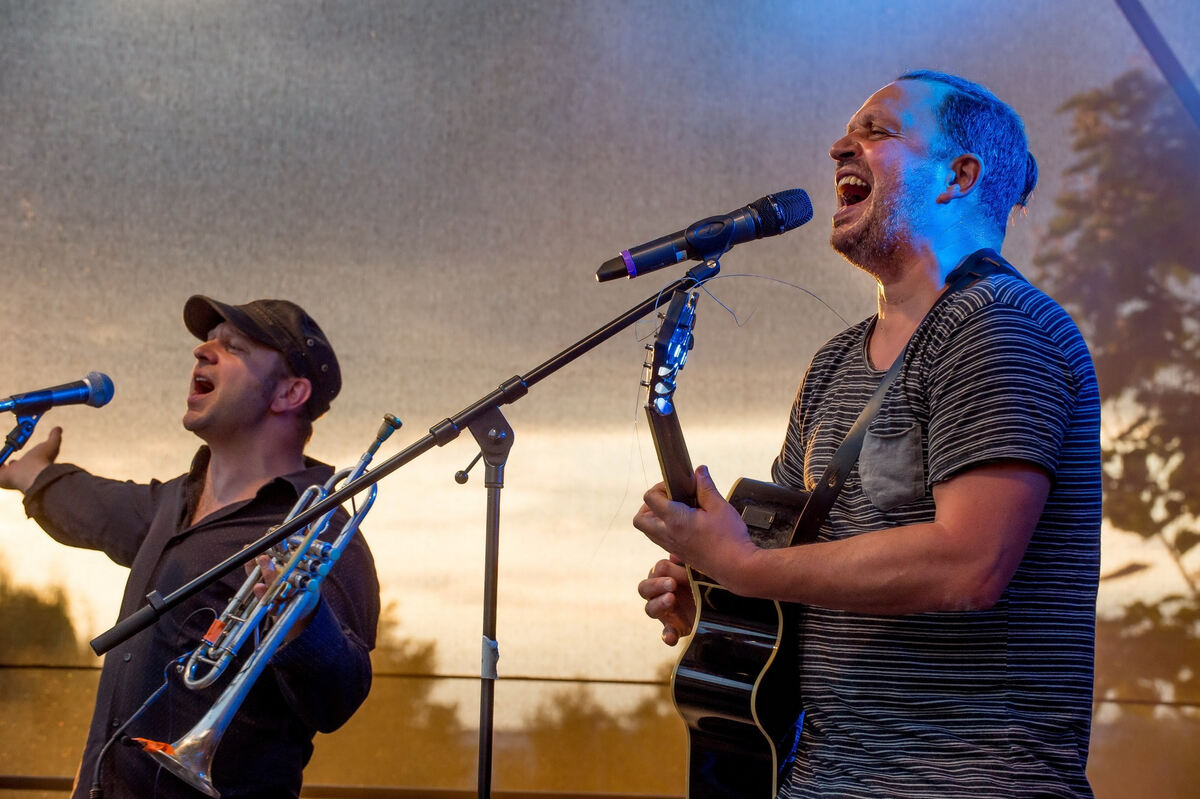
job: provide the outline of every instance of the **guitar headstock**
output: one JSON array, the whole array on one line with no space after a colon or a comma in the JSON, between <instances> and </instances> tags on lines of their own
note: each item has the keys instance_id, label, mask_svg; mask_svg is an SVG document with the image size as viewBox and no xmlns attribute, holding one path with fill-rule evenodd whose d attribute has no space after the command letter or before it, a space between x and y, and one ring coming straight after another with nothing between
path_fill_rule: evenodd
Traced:
<instances>
[{"instance_id":1,"label":"guitar headstock","mask_svg":"<svg viewBox=\"0 0 1200 799\"><path fill-rule=\"evenodd\" d=\"M647 345L648 355L643 383L647 390L647 409L661 416L674 414L674 395L678 376L694 343L693 332L698 292L675 292L664 314L653 344Z\"/></svg>"}]
</instances>

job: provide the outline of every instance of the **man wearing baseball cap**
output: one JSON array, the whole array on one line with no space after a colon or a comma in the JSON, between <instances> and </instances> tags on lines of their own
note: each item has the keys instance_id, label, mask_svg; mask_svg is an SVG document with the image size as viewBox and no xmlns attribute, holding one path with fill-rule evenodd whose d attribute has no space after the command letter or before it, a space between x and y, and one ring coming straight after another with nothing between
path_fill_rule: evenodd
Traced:
<instances>
[{"instance_id":1,"label":"man wearing baseball cap","mask_svg":"<svg viewBox=\"0 0 1200 799\"><path fill-rule=\"evenodd\" d=\"M0 468L0 486L23 491L26 510L53 538L69 545L97 549L130 570L119 615L123 618L142 606L150 590L167 595L260 537L285 517L307 486L326 483L334 470L303 455L313 421L327 411L342 386L337 359L322 329L300 306L286 300L262 299L235 306L196 294L184 304L184 326L198 338L182 425L203 441L188 472L169 481L140 484L99 478L73 465L54 463L62 440L59 427L23 457ZM374 646L379 610L378 584L370 551L358 532L321 585L321 599L308 618L295 625L249 693L215 751L211 777L223 799L297 797L316 731L330 732L343 724L365 699L372 679L369 652ZM103 746L115 736L173 742L192 729L237 672L237 662L211 687L190 691L169 663L196 647L209 626L245 580L244 572L235 572L211 585L105 656L94 713L73 799L83 799L96 781L107 798L196 797L201 794L132 746ZM138 715L138 709L161 684L166 670L168 690ZM348 517L340 509L326 537L334 537ZM250 642L240 654L249 658Z\"/></svg>"}]
</instances>

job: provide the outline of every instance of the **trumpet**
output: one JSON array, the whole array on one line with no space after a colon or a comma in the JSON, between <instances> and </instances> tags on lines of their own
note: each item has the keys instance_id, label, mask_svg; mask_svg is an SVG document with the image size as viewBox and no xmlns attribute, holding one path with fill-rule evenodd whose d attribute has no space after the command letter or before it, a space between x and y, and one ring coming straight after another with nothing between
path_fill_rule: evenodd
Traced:
<instances>
[{"instance_id":1,"label":"trumpet","mask_svg":"<svg viewBox=\"0 0 1200 799\"><path fill-rule=\"evenodd\" d=\"M194 691L215 683L248 639L253 636L258 640L252 654L198 723L173 744L141 740L144 751L187 784L211 797L220 797L211 780L212 761L220 740L257 678L297 621L306 617L319 600L319 585L344 550L372 506L377 493L377 485L371 485L367 497L332 542L318 540L328 528L336 508L330 510L303 530L268 550L276 570L262 597L256 597L253 590L263 577L262 569L256 566L188 658L182 681ZM387 413L374 441L353 468L338 471L323 485L310 485L300 496L283 523L290 521L316 502L333 492L342 481L350 483L362 476L378 448L402 424L394 415Z\"/></svg>"}]
</instances>

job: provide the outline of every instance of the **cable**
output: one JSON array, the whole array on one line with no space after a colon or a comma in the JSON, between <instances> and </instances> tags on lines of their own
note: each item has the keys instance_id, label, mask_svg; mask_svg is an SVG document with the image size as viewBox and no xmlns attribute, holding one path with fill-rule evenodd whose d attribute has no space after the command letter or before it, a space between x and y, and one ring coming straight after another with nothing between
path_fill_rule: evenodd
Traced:
<instances>
[{"instance_id":1,"label":"cable","mask_svg":"<svg viewBox=\"0 0 1200 799\"><path fill-rule=\"evenodd\" d=\"M165 691L169 685L169 670L172 665L180 665L189 657L190 653L182 655L165 665L163 675L165 680L138 709L118 728L101 749L96 762L93 782L88 794L90 799L103 799L103 790L101 786L101 773L103 760L113 743L121 739L126 728L143 714Z\"/></svg>"}]
</instances>

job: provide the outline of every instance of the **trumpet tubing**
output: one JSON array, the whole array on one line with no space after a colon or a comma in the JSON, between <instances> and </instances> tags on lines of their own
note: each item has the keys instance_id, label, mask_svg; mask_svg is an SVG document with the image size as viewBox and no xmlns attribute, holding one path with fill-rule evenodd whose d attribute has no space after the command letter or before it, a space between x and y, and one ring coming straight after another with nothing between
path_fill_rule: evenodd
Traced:
<instances>
[{"instance_id":1,"label":"trumpet tubing","mask_svg":"<svg viewBox=\"0 0 1200 799\"><path fill-rule=\"evenodd\" d=\"M262 569L256 566L193 651L184 667L183 680L189 689L198 690L215 683L251 636L261 636L254 650L211 707L189 732L172 744L146 743L143 750L167 769L208 796L220 797L211 780L211 762L225 730L257 679L293 626L317 604L320 584L335 563L369 511L377 494L377 485L372 485L363 503L347 521L333 542L318 539L328 528L336 509L332 509L299 533L268 550L276 572L260 598L254 594L253 587L263 579ZM288 522L316 502L333 492L343 480L348 484L362 476L378 448L402 423L389 413L371 445L352 469L339 470L322 486L312 485L302 493L283 523Z\"/></svg>"}]
</instances>

